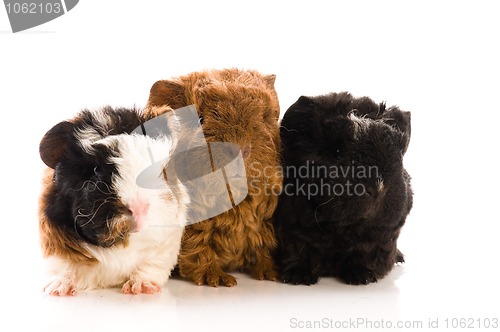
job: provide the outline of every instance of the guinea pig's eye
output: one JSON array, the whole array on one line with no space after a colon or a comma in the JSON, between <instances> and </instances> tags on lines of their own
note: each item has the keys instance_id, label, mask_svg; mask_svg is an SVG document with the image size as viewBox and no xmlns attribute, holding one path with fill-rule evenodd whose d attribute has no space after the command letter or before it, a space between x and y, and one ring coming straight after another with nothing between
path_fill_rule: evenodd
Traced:
<instances>
[{"instance_id":1,"label":"guinea pig's eye","mask_svg":"<svg viewBox=\"0 0 500 332\"><path fill-rule=\"evenodd\" d=\"M201 126L204 122L204 117L202 116L200 116L198 122Z\"/></svg>"},{"instance_id":2,"label":"guinea pig's eye","mask_svg":"<svg viewBox=\"0 0 500 332\"><path fill-rule=\"evenodd\" d=\"M332 148L331 152L334 158L339 159L341 157L342 151L340 147L333 147L333 150Z\"/></svg>"},{"instance_id":3,"label":"guinea pig's eye","mask_svg":"<svg viewBox=\"0 0 500 332\"><path fill-rule=\"evenodd\" d=\"M104 170L99 166L95 166L94 169L94 175L100 179L102 179L104 176Z\"/></svg>"}]
</instances>

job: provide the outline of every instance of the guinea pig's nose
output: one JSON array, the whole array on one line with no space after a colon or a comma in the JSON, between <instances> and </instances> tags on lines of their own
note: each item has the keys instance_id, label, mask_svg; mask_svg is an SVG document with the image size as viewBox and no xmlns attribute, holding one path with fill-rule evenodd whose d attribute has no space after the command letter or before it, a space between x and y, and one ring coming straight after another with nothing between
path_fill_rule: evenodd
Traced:
<instances>
[{"instance_id":1,"label":"guinea pig's nose","mask_svg":"<svg viewBox=\"0 0 500 332\"><path fill-rule=\"evenodd\" d=\"M135 225L134 226L134 232L137 232L143 227L144 219L147 214L149 207L149 203L139 200L133 200L127 204L127 208L131 211L134 221Z\"/></svg>"},{"instance_id":2,"label":"guinea pig's nose","mask_svg":"<svg viewBox=\"0 0 500 332\"><path fill-rule=\"evenodd\" d=\"M241 154L242 152L243 159L247 159L249 156L251 152L251 147L250 145L246 145L241 147Z\"/></svg>"}]
</instances>

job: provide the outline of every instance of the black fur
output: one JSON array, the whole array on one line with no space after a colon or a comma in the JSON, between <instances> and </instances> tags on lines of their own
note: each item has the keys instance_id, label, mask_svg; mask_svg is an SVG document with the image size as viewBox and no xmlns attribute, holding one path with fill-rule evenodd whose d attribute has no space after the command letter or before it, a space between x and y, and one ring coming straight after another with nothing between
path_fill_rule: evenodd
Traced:
<instances>
[{"instance_id":1,"label":"black fur","mask_svg":"<svg viewBox=\"0 0 500 332\"><path fill-rule=\"evenodd\" d=\"M385 104L377 104L368 98L354 98L348 93L331 94L317 97L302 97L286 111L281 123L281 132L284 180L284 185L274 217L278 246L275 257L282 282L297 284L315 284L321 276L335 276L350 284L365 284L376 281L386 275L396 263L405 261L396 244L400 231L412 206L412 193L409 176L403 166L403 157L410 139L410 113L400 111L396 106L386 109Z\"/></svg>"},{"instance_id":2,"label":"black fur","mask_svg":"<svg viewBox=\"0 0 500 332\"><path fill-rule=\"evenodd\" d=\"M140 114L137 110L131 109L104 107L98 117L96 112L91 112L87 110L81 111L75 119L57 124L45 134L40 144L40 155L43 161L50 167L54 169L52 192L48 194L49 201L45 208L45 212L48 218L73 238L83 240L91 244L106 247L111 246L117 239L110 236L109 226L105 222L114 215L124 212L125 207L120 204L111 184L111 178L116 169L115 165L110 162L110 158L117 152L111 147L93 143L91 151L85 150L80 143L77 133L83 130L93 132L97 139L112 135L131 132L142 123ZM102 122L103 114L107 120Z\"/></svg>"}]
</instances>

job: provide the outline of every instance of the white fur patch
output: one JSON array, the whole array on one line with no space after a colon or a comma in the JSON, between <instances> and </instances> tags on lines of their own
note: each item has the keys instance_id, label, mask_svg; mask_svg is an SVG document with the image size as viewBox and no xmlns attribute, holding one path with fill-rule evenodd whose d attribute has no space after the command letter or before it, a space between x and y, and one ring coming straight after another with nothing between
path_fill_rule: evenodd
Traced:
<instances>
[{"instance_id":1,"label":"white fur patch","mask_svg":"<svg viewBox=\"0 0 500 332\"><path fill-rule=\"evenodd\" d=\"M103 138L101 134L95 129L95 126L89 126L76 132L76 137L81 147L88 153L92 153L94 150L92 146L96 141ZM110 116L101 110L94 110L89 112L91 112L92 116L97 122L96 126L103 132L107 132L106 128L111 128L113 124Z\"/></svg>"},{"instance_id":2,"label":"white fur patch","mask_svg":"<svg viewBox=\"0 0 500 332\"><path fill-rule=\"evenodd\" d=\"M91 111L93 118L99 123L101 128L112 128L113 126L113 121L109 114L100 109L95 110Z\"/></svg>"},{"instance_id":3,"label":"white fur patch","mask_svg":"<svg viewBox=\"0 0 500 332\"><path fill-rule=\"evenodd\" d=\"M85 152L91 154L94 150L93 145L97 140L102 139L102 137L94 128L90 127L84 129L76 131L75 135L79 145L80 145Z\"/></svg>"},{"instance_id":4,"label":"white fur patch","mask_svg":"<svg viewBox=\"0 0 500 332\"><path fill-rule=\"evenodd\" d=\"M181 227L185 226L184 215L185 217L186 206L189 202L185 187L177 179L173 186L166 185L164 177L162 173L163 167L159 169L155 179L150 179L162 184L156 189L152 189L142 188L137 182L137 177L152 164L163 160L165 162L160 164L164 166L170 155L170 153L173 148L171 140L164 136L153 139L148 136L138 135L118 135L119 145L119 156L111 160L117 167L118 173L113 176L112 183L113 189L117 192L118 196L123 203L135 202L140 201L149 203L150 207L150 214L158 213L155 215L151 215L149 222L146 226L153 227ZM164 198L174 198L169 200Z\"/></svg>"},{"instance_id":5,"label":"white fur patch","mask_svg":"<svg viewBox=\"0 0 500 332\"><path fill-rule=\"evenodd\" d=\"M92 146L98 140L102 139L102 135L92 126L87 127L77 131L75 136L83 150L88 153L92 153L94 150ZM97 121L97 125L99 129L103 130L112 126L112 119L106 114L100 110L91 111L93 118Z\"/></svg>"},{"instance_id":6,"label":"white fur patch","mask_svg":"<svg viewBox=\"0 0 500 332\"><path fill-rule=\"evenodd\" d=\"M379 193L383 192L385 187L383 179L380 176L377 180L377 190Z\"/></svg>"}]
</instances>

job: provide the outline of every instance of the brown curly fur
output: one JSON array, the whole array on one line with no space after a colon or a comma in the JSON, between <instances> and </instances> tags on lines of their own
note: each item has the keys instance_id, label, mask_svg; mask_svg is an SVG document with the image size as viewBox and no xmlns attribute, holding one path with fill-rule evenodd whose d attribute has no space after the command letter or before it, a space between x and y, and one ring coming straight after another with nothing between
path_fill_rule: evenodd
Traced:
<instances>
[{"instance_id":1,"label":"brown curly fur","mask_svg":"<svg viewBox=\"0 0 500 332\"><path fill-rule=\"evenodd\" d=\"M235 278L223 271L238 270L247 270L257 279L276 280L276 275L270 252L277 246L271 218L277 205L277 197L282 185L282 178L278 167L280 163L278 153L280 143L278 123L279 113L279 104L274 85L275 75L266 76L252 70L225 69L190 73L175 79L158 81L152 86L145 115L150 118L159 115L156 106L167 105L174 109L194 104L203 120L203 131L208 142L228 142L251 148L249 154L245 161L248 183L249 195L235 208L213 218L187 226L183 237L179 259L179 269L181 276L192 279L198 285L207 284L211 286L233 286L237 283Z\"/></svg>"}]
</instances>

